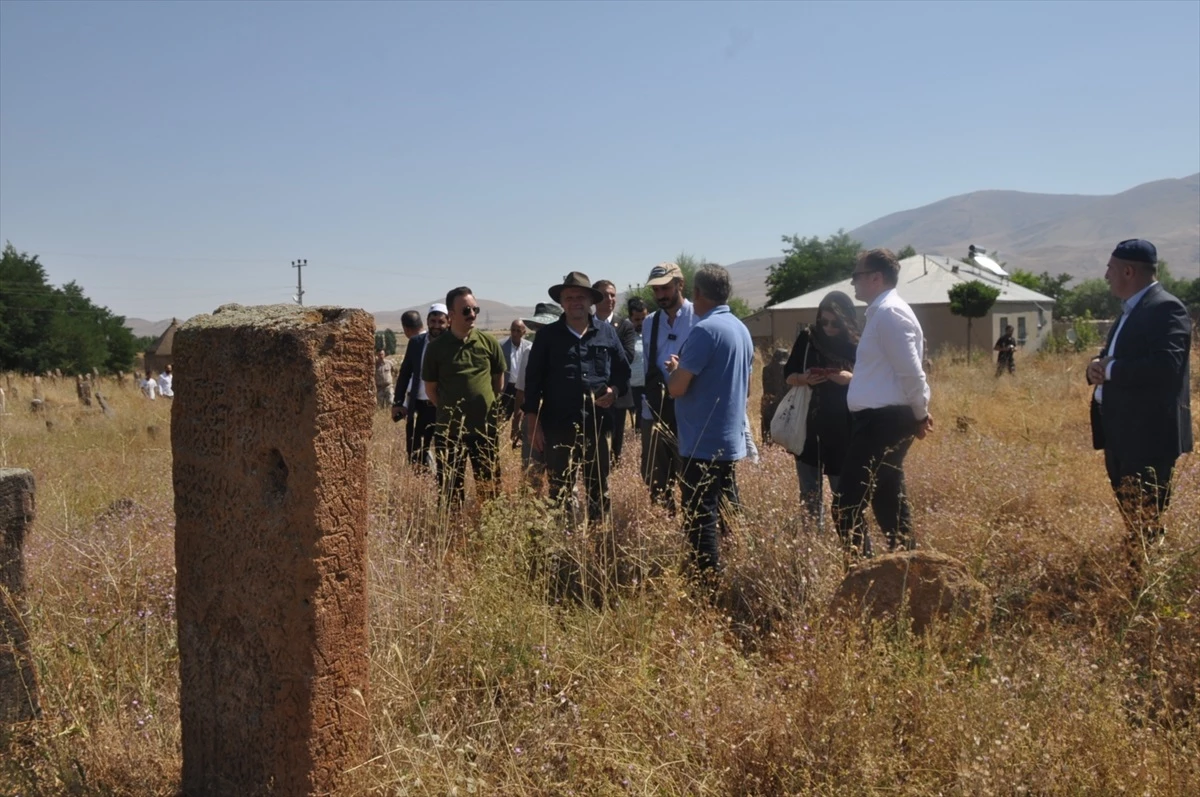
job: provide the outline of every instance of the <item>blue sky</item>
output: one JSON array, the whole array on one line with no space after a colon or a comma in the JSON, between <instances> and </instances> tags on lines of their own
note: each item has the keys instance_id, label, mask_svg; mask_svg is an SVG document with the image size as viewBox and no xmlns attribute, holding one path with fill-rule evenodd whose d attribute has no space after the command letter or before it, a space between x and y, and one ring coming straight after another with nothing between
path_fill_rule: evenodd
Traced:
<instances>
[{"instance_id":1,"label":"blue sky","mask_svg":"<svg viewBox=\"0 0 1200 797\"><path fill-rule=\"evenodd\" d=\"M1200 2L954 3L293 3L5 2L0 3L0 237L40 257L55 284L77 279L93 299L124 315L155 319L209 311L227 300L250 304L291 300L294 258L307 258L305 302L392 310L431 299L464 282L481 298L532 305L569 269L624 284L642 280L652 265L685 250L724 263L778 253L782 233L825 234L952 195L987 188L1066 193L1113 193L1146 181L1200 172Z\"/></svg>"}]
</instances>

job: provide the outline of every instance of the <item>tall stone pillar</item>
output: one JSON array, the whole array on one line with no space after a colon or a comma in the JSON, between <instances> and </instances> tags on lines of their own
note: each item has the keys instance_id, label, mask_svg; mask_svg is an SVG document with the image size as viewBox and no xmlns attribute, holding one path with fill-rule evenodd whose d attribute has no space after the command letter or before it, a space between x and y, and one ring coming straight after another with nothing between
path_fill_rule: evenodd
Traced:
<instances>
[{"instance_id":1,"label":"tall stone pillar","mask_svg":"<svg viewBox=\"0 0 1200 797\"><path fill-rule=\"evenodd\" d=\"M280 305L263 307L228 305L179 327L174 342L176 373L171 429L176 520L177 606L181 684L182 784L185 795L313 795L345 790L345 772L365 759L368 731L365 701L368 671L366 597L367 455L373 415L373 319L365 311Z\"/></svg>"},{"instance_id":2,"label":"tall stone pillar","mask_svg":"<svg viewBox=\"0 0 1200 797\"><path fill-rule=\"evenodd\" d=\"M35 506L35 484L33 475L29 470L0 468L0 725L36 719L40 714L36 673L29 647L26 622L25 579L23 551L24 542L33 522Z\"/></svg>"}]
</instances>

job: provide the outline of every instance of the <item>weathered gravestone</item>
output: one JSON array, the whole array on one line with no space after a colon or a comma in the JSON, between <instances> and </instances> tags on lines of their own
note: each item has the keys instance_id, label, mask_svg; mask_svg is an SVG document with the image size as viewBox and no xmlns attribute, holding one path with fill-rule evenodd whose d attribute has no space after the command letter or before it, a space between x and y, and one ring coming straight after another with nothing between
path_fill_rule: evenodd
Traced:
<instances>
[{"instance_id":1,"label":"weathered gravestone","mask_svg":"<svg viewBox=\"0 0 1200 797\"><path fill-rule=\"evenodd\" d=\"M985 623L990 613L990 596L985 586L972 577L964 564L953 557L933 551L919 550L888 554L861 562L845 577L831 601L833 611L850 614L865 613L876 619L896 619L903 615L911 619L913 632L922 633L935 618L945 619L967 615Z\"/></svg>"},{"instance_id":2,"label":"weathered gravestone","mask_svg":"<svg viewBox=\"0 0 1200 797\"><path fill-rule=\"evenodd\" d=\"M346 771L365 760L368 738L365 698L368 671L366 583L367 453L374 409L373 318L362 310L286 306L248 307L227 304L211 315L195 317L178 329L173 346L178 380L171 421L176 521L176 562L184 793L188 795L311 795L345 790Z\"/></svg>"},{"instance_id":3,"label":"weathered gravestone","mask_svg":"<svg viewBox=\"0 0 1200 797\"><path fill-rule=\"evenodd\" d=\"M25 624L25 581L23 551L24 542L33 521L35 504L33 475L29 470L0 468L0 725L36 719L40 713L35 670L29 648L27 628Z\"/></svg>"}]
</instances>

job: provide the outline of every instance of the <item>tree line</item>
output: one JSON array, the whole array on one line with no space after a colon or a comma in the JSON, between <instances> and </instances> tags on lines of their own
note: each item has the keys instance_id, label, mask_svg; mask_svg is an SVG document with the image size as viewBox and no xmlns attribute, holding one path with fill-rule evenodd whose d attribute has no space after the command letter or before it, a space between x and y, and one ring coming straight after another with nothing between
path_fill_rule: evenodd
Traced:
<instances>
[{"instance_id":1,"label":"tree line","mask_svg":"<svg viewBox=\"0 0 1200 797\"><path fill-rule=\"evenodd\" d=\"M19 252L10 244L6 244L0 257L0 370L11 370L33 373L43 373L57 369L67 373L80 374L96 369L109 373L132 370L137 350L134 334L125 325L125 318L93 303L84 293L82 287L73 281L58 288L50 284L44 268L35 255Z\"/></svg>"}]
</instances>

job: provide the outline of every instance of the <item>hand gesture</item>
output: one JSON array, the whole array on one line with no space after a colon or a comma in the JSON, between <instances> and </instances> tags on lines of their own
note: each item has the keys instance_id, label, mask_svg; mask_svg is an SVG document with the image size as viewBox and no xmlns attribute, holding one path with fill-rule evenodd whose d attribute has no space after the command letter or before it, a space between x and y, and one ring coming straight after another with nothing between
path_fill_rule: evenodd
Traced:
<instances>
[{"instance_id":1,"label":"hand gesture","mask_svg":"<svg viewBox=\"0 0 1200 797\"><path fill-rule=\"evenodd\" d=\"M602 409L606 409L613 406L616 397L614 392L610 386L606 386L605 393L598 397L594 398L595 406Z\"/></svg>"},{"instance_id":2,"label":"hand gesture","mask_svg":"<svg viewBox=\"0 0 1200 797\"><path fill-rule=\"evenodd\" d=\"M923 440L934 429L934 423L932 415L927 415L925 419L920 422L916 435L917 439Z\"/></svg>"}]
</instances>

